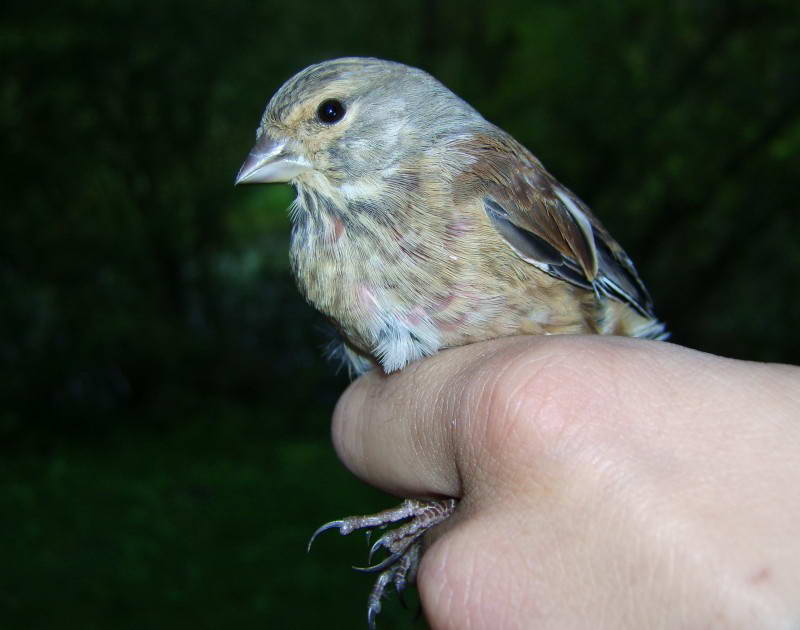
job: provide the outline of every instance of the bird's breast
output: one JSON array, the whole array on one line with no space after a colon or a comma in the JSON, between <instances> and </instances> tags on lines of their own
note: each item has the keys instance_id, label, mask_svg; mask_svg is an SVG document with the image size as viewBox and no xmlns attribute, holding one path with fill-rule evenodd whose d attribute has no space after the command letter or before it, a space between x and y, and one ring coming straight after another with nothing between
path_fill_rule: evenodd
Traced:
<instances>
[{"instance_id":1,"label":"bird's breast","mask_svg":"<svg viewBox=\"0 0 800 630\"><path fill-rule=\"evenodd\" d=\"M389 373L440 349L508 335L591 332L589 311L595 296L556 280L518 258L502 240L481 213L439 202L440 212L416 212L397 207L388 213L377 201L345 207L317 198L312 204L295 208L291 252L292 268L301 291L312 305L333 320L350 347L378 362ZM300 195L299 203L309 204L310 195Z\"/></svg>"},{"instance_id":2,"label":"bird's breast","mask_svg":"<svg viewBox=\"0 0 800 630\"><path fill-rule=\"evenodd\" d=\"M443 258L423 235L409 226L402 227L374 213L310 213L298 212L294 226L291 247L292 268L300 289L311 304L334 321L349 345L379 361L386 371L397 370L412 361L435 352L444 344L437 316L447 311L452 300L452 292L441 269Z\"/></svg>"}]
</instances>

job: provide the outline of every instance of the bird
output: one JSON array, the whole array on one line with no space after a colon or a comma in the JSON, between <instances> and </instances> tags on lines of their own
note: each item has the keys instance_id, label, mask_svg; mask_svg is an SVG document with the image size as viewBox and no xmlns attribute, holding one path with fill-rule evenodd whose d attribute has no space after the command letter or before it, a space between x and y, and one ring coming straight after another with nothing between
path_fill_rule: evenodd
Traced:
<instances>
[{"instance_id":1,"label":"bird","mask_svg":"<svg viewBox=\"0 0 800 630\"><path fill-rule=\"evenodd\" d=\"M580 198L558 181L528 149L423 70L397 62L373 58L344 57L313 64L288 79L269 100L256 131L256 141L237 174L235 184L290 183L297 191L291 208L290 263L297 285L308 302L328 318L337 333L334 353L355 376L374 368L388 375L441 350L495 338L522 335L583 334L621 335L659 340L668 338L666 327L655 315L652 300L630 258ZM310 542L325 530L338 529L341 534L393 526L374 543L369 556L383 549L386 559L362 570L379 574L367 602L367 622L373 629L386 589L392 584L399 593L414 582L426 532L448 519L457 507L456 497L407 498L400 506L374 514L336 519L317 529Z\"/></svg>"}]
</instances>

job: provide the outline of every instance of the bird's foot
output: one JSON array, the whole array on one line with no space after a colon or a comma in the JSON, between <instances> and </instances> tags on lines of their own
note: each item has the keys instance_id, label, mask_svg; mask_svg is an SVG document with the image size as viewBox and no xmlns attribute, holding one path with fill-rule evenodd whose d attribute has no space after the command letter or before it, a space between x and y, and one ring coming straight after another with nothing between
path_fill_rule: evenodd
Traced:
<instances>
[{"instance_id":1,"label":"bird's foot","mask_svg":"<svg viewBox=\"0 0 800 630\"><path fill-rule=\"evenodd\" d=\"M372 515L352 516L326 523L315 531L308 545L309 550L317 536L323 532L332 529L338 529L341 535L347 535L358 530L365 530L369 533L376 528L383 528L398 523L402 524L382 535L372 546L369 553L369 563L377 550L384 549L388 555L380 562L366 567L352 567L359 571L379 574L368 599L368 622L371 629L375 628L375 619L381 608L381 600L387 587L392 583L400 596L408 585L414 585L422 549L422 536L433 527L447 519L455 509L456 499L432 500L422 500L408 499L398 506Z\"/></svg>"}]
</instances>

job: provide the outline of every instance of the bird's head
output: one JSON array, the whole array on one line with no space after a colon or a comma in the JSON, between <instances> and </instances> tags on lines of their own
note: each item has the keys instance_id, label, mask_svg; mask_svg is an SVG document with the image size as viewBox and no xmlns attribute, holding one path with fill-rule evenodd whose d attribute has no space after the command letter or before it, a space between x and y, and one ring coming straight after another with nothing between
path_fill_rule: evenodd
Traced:
<instances>
[{"instance_id":1,"label":"bird's head","mask_svg":"<svg viewBox=\"0 0 800 630\"><path fill-rule=\"evenodd\" d=\"M269 101L256 133L257 141L237 175L236 184L279 182L306 183L313 185L315 181L339 188L344 184L354 185L360 179L389 171L437 143L486 123L474 109L425 72L399 63L369 58L340 58L310 66L289 79Z\"/></svg>"}]
</instances>

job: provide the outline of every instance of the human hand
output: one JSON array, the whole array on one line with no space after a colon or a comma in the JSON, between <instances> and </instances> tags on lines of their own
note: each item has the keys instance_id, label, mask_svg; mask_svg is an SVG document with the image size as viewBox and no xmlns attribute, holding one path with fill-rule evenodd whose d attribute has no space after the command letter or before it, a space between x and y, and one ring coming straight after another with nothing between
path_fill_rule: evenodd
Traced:
<instances>
[{"instance_id":1,"label":"human hand","mask_svg":"<svg viewBox=\"0 0 800 630\"><path fill-rule=\"evenodd\" d=\"M423 558L418 581L424 608L433 628L602 628L787 627L800 623L800 371L791 366L742 362L701 353L674 345L621 338L557 336L502 339L445 351L388 377L374 371L358 379L341 398L334 417L333 437L342 460L362 479L401 496L454 496L462 499L455 515L434 531L434 542Z\"/></svg>"}]
</instances>

